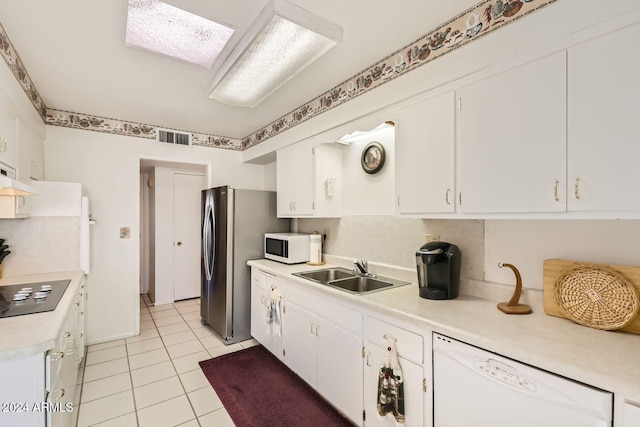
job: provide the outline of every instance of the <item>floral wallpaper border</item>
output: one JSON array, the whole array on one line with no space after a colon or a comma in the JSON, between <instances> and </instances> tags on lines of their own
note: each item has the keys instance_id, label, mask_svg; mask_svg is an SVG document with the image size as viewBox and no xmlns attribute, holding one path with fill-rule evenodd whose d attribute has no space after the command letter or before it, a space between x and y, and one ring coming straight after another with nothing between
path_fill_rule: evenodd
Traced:
<instances>
[{"instance_id":1,"label":"floral wallpaper border","mask_svg":"<svg viewBox=\"0 0 640 427\"><path fill-rule=\"evenodd\" d=\"M447 21L414 42L392 53L380 61L252 134L242 139L191 132L193 145L242 151L254 146L280 133L321 114L427 63L432 61L506 25L557 1L553 0L484 0ZM52 125L151 139L155 139L157 129L167 129L163 127L47 108L31 79L4 29L0 23L0 53L45 123Z\"/></svg>"},{"instance_id":2,"label":"floral wallpaper border","mask_svg":"<svg viewBox=\"0 0 640 427\"><path fill-rule=\"evenodd\" d=\"M191 141L193 146L201 146L215 148L228 149L237 151L241 150L241 140L239 139L187 131L115 119L89 115L48 108L44 120L46 124L107 133L156 140L157 129L168 129L183 132L188 132L191 136Z\"/></svg>"}]
</instances>

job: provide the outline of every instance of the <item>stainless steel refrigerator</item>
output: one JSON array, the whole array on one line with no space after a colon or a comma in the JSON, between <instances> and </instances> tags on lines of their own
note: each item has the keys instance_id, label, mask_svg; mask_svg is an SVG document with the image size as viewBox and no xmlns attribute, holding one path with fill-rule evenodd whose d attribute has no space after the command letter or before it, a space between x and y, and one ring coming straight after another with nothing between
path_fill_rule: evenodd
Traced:
<instances>
[{"instance_id":1,"label":"stainless steel refrigerator","mask_svg":"<svg viewBox=\"0 0 640 427\"><path fill-rule=\"evenodd\" d=\"M289 220L276 218L276 192L236 189L226 186L202 190L202 249L201 262L202 268L201 315L202 323L210 326L220 334L227 345L245 340L250 338L250 268L247 264L247 260L263 258L264 233L289 231Z\"/></svg>"}]
</instances>

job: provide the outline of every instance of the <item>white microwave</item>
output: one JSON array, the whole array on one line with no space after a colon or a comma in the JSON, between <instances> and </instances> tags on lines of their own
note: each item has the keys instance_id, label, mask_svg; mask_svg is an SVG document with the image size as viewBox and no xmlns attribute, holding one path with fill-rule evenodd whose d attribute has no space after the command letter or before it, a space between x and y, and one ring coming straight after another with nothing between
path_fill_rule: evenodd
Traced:
<instances>
[{"instance_id":1,"label":"white microwave","mask_svg":"<svg viewBox=\"0 0 640 427\"><path fill-rule=\"evenodd\" d=\"M264 237L264 254L265 258L276 261L288 264L302 263L310 260L310 235L301 233L266 233Z\"/></svg>"}]
</instances>

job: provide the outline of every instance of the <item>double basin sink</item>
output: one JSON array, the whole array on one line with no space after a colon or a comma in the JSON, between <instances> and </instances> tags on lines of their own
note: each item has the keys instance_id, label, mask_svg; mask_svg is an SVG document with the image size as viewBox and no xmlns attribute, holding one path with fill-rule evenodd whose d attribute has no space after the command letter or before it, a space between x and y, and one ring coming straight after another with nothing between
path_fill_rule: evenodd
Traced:
<instances>
[{"instance_id":1,"label":"double basin sink","mask_svg":"<svg viewBox=\"0 0 640 427\"><path fill-rule=\"evenodd\" d=\"M348 269L339 267L296 273L292 274L321 284L339 289L354 294L365 294L406 285L411 283L394 279L378 276L366 276L355 273Z\"/></svg>"}]
</instances>

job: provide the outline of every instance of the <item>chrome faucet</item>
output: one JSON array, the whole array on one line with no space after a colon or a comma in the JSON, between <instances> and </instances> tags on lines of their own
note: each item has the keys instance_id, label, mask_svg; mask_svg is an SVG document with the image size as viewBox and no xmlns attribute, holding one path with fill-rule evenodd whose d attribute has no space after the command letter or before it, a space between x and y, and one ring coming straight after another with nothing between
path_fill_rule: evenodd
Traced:
<instances>
[{"instance_id":1,"label":"chrome faucet","mask_svg":"<svg viewBox=\"0 0 640 427\"><path fill-rule=\"evenodd\" d=\"M371 273L368 272L368 262L365 260L361 259L357 259L353 261L354 266L353 271L354 273L364 277L375 277L375 275Z\"/></svg>"}]
</instances>

